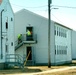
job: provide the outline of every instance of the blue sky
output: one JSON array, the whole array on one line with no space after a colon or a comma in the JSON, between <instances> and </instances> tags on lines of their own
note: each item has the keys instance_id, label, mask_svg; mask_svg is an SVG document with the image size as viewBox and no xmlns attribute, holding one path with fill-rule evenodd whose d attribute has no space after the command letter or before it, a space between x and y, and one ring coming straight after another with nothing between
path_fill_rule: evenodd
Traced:
<instances>
[{"instance_id":1,"label":"blue sky","mask_svg":"<svg viewBox=\"0 0 76 75\"><path fill-rule=\"evenodd\" d=\"M66 26L71 28L75 30L76 30L76 8L68 8L64 7L66 8L62 7L56 7L59 6L63 6L76 7L76 0L52 0L52 5L58 5L56 6L52 6L52 7L51 11L52 9L51 14L51 19ZM48 0L9 0L12 6L14 12L16 12L24 8L25 9L27 9L31 11L40 15L48 18L48 5L47 7L48 3ZM60 8L58 9L53 9L54 7L56 8Z\"/></svg>"}]
</instances>

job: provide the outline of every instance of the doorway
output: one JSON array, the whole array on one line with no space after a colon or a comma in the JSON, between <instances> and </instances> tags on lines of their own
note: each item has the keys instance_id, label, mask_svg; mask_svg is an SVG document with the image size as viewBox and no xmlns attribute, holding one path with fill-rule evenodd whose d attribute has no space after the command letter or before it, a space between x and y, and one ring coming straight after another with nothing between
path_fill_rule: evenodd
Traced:
<instances>
[{"instance_id":1,"label":"doorway","mask_svg":"<svg viewBox=\"0 0 76 75\"><path fill-rule=\"evenodd\" d=\"M28 41L32 41L33 39L33 27L26 27L26 33L27 31L26 37L27 42ZM30 35L27 34L30 33Z\"/></svg>"},{"instance_id":2,"label":"doorway","mask_svg":"<svg viewBox=\"0 0 76 75\"><path fill-rule=\"evenodd\" d=\"M27 50L26 53L27 51L28 60L32 60L32 47L27 47L26 50ZM30 52L30 54L28 53ZM29 57L28 55L29 54Z\"/></svg>"}]
</instances>

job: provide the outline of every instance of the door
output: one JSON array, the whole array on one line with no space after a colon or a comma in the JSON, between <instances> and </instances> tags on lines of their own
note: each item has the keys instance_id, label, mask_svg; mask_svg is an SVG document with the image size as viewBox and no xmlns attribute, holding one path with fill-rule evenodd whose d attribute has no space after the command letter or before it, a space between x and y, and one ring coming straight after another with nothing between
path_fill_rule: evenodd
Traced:
<instances>
[{"instance_id":1,"label":"door","mask_svg":"<svg viewBox=\"0 0 76 75\"><path fill-rule=\"evenodd\" d=\"M26 40L30 41L31 40L32 42L33 38L33 27L26 27L26 31L27 35L26 36ZM30 35L27 34L31 33L30 34Z\"/></svg>"},{"instance_id":2,"label":"door","mask_svg":"<svg viewBox=\"0 0 76 75\"><path fill-rule=\"evenodd\" d=\"M32 47L27 47L27 52L26 50L27 54L28 60L32 60ZM30 55L29 53L30 51Z\"/></svg>"}]
</instances>

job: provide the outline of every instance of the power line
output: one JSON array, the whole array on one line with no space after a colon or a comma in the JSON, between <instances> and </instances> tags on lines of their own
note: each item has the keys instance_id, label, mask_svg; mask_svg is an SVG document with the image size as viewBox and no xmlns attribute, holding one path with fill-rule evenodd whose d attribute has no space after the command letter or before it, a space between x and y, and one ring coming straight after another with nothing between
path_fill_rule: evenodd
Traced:
<instances>
[{"instance_id":1,"label":"power line","mask_svg":"<svg viewBox=\"0 0 76 75\"><path fill-rule=\"evenodd\" d=\"M44 5L32 7L28 7L24 6L11 3L13 5L20 7L32 8L43 8L48 6L49 5ZM51 5L52 7L56 7L67 8L76 9L76 7L69 6L65 6L55 5Z\"/></svg>"},{"instance_id":2,"label":"power line","mask_svg":"<svg viewBox=\"0 0 76 75\"><path fill-rule=\"evenodd\" d=\"M33 9L40 8L44 8L48 6L49 5L44 5L32 7L28 7L21 5L19 5L11 3L13 5L21 8L21 7L25 8L24 7ZM76 9L76 7L69 6L65 6L55 5L51 5L52 7L56 7L65 8Z\"/></svg>"},{"instance_id":3,"label":"power line","mask_svg":"<svg viewBox=\"0 0 76 75\"><path fill-rule=\"evenodd\" d=\"M76 9L76 7L67 6L63 6L55 5L51 5L57 7L67 8Z\"/></svg>"},{"instance_id":4,"label":"power line","mask_svg":"<svg viewBox=\"0 0 76 75\"><path fill-rule=\"evenodd\" d=\"M28 7L20 5L10 3L13 5L18 6L16 7L21 7L32 8L43 8L48 6L46 5L39 6L33 7Z\"/></svg>"},{"instance_id":5,"label":"power line","mask_svg":"<svg viewBox=\"0 0 76 75\"><path fill-rule=\"evenodd\" d=\"M53 14L51 12L52 16L53 16L60 22L65 25L64 23Z\"/></svg>"}]
</instances>

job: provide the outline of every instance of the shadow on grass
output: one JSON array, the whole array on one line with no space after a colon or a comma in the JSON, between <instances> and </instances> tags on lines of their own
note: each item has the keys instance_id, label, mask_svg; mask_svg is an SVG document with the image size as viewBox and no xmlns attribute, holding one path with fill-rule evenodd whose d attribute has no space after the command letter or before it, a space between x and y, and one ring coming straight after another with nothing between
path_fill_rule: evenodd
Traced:
<instances>
[{"instance_id":1,"label":"shadow on grass","mask_svg":"<svg viewBox=\"0 0 76 75\"><path fill-rule=\"evenodd\" d=\"M76 60L74 61L72 61L72 63L63 64L63 66L76 66Z\"/></svg>"},{"instance_id":2,"label":"shadow on grass","mask_svg":"<svg viewBox=\"0 0 76 75\"><path fill-rule=\"evenodd\" d=\"M70 63L67 63L59 65L55 65L50 68L52 69L56 69L66 67L76 66L76 60L74 60Z\"/></svg>"},{"instance_id":3,"label":"shadow on grass","mask_svg":"<svg viewBox=\"0 0 76 75\"><path fill-rule=\"evenodd\" d=\"M0 75L3 74L14 74L27 73L32 73L41 72L43 70L37 69L30 69L26 68L22 69L16 68L11 69L1 70L0 71Z\"/></svg>"}]
</instances>

